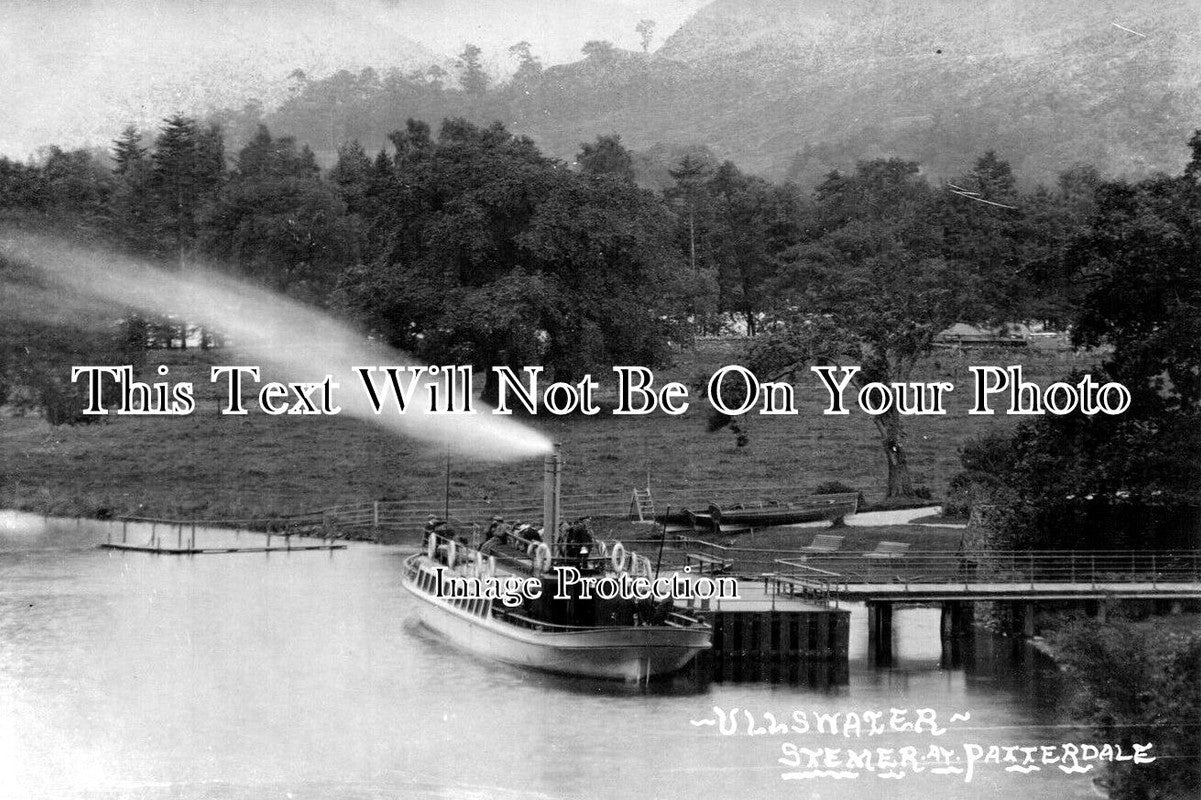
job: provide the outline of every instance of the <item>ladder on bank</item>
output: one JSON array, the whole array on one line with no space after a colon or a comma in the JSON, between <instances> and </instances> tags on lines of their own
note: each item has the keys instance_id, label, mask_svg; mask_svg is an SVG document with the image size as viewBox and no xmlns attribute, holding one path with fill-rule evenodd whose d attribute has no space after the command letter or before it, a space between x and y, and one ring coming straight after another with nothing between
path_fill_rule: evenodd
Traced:
<instances>
[{"instance_id":1,"label":"ladder on bank","mask_svg":"<svg viewBox=\"0 0 1201 800\"><path fill-rule=\"evenodd\" d=\"M653 523L655 515L654 502L650 487L643 489L633 489L629 515L631 519L637 517L636 521L640 523Z\"/></svg>"}]
</instances>

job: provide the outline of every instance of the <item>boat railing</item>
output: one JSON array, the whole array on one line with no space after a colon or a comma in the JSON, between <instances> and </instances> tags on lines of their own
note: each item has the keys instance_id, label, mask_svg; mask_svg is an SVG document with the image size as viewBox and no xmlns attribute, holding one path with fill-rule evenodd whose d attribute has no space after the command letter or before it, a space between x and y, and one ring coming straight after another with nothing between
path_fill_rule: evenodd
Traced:
<instances>
[{"instance_id":1,"label":"boat railing","mask_svg":"<svg viewBox=\"0 0 1201 800\"><path fill-rule=\"evenodd\" d=\"M473 563L477 552L485 559L494 558L497 565L533 574L537 547L543 543L536 540L529 540L507 536L507 543L485 548L463 541L460 534L434 531L430 534L435 541L434 554L437 560L445 564L448 557L450 543L455 542L455 563L451 567ZM555 551L543 566L543 572L549 572L555 566L574 567L584 574L592 574L605 571L612 566L612 554L610 546L600 539L588 543L558 542ZM634 561L633 551L627 551L629 555L628 562L632 568ZM428 550L428 538L423 544L423 550ZM585 547L589 548L586 556L581 549Z\"/></svg>"}]
</instances>

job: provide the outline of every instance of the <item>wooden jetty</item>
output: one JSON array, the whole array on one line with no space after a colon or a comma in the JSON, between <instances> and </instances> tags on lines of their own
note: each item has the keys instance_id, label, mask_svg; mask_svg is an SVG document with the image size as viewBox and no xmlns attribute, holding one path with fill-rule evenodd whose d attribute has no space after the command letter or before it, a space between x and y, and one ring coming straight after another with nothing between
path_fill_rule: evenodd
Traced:
<instances>
[{"instance_id":1,"label":"wooden jetty","mask_svg":"<svg viewBox=\"0 0 1201 800\"><path fill-rule=\"evenodd\" d=\"M293 531L275 532L271 531L259 532L237 529L200 528L200 533L216 538L220 535L232 535L236 540L244 534L257 540L254 544L210 543L206 545L197 543L198 523L190 521L128 518L122 520L121 541L113 541L111 529L107 540L99 545L100 549L171 555L328 551L346 549L347 544L322 538L319 543L293 544L292 538L310 539L317 538ZM143 527L149 526L149 539L141 543L130 541L130 522ZM282 538L283 544L272 544L273 537L277 542Z\"/></svg>"},{"instance_id":2,"label":"wooden jetty","mask_svg":"<svg viewBox=\"0 0 1201 800\"><path fill-rule=\"evenodd\" d=\"M290 544L271 546L221 547L186 547L156 546L106 542L99 545L103 549L161 554L185 555L268 552L287 552L346 549L347 545L343 544L294 545Z\"/></svg>"}]
</instances>

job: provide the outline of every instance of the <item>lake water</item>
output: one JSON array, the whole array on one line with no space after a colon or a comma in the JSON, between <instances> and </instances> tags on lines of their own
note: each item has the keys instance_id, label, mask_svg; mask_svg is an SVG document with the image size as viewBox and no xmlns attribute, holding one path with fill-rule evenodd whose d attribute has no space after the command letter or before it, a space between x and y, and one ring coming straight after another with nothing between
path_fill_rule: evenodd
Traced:
<instances>
[{"instance_id":1,"label":"lake water","mask_svg":"<svg viewBox=\"0 0 1201 800\"><path fill-rule=\"evenodd\" d=\"M806 770L779 763L786 746L847 749L916 747L924 757L932 743L962 755L964 744L1037 745L1088 741L1088 731L1065 726L1059 675L1046 661L1008 641L981 637L964 645L963 666L944 668L936 609L898 610L894 667L879 670L867 663L865 614L858 608L852 617L850 681L831 689L784 683L715 683L687 676L645 688L559 679L475 659L412 623L412 599L399 584L404 549L362 545L334 552L170 556L100 550L95 545L121 530L118 523L58 521L0 511L0 797L9 798L861 798L1090 797L1092 772L1070 776L1051 766L1028 775L1005 771L1003 764L976 765L970 785L961 776L924 771L890 779L869 770L854 778L782 776ZM945 734L903 732L858 738L825 733L721 734L715 707L792 721L792 714L931 708ZM966 722L949 721L958 711L971 714Z\"/></svg>"}]
</instances>

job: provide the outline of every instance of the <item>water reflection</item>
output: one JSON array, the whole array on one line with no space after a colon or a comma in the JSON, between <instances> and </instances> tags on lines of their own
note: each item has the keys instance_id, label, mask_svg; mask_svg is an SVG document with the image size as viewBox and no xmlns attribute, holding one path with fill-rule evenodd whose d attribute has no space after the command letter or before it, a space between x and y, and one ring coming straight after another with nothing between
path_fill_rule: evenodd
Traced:
<instances>
[{"instance_id":1,"label":"water reflection","mask_svg":"<svg viewBox=\"0 0 1201 800\"><path fill-rule=\"evenodd\" d=\"M1060 724L1058 673L1040 661L1015 656L1013 642L982 637L965 638L948 660L939 636L938 608L901 608L895 613L893 666L879 669L869 663L863 609L852 609L851 658L842 668L821 664L702 664L675 678L641 687L544 675L474 658L410 622L410 599L400 586L401 554L394 549L354 544L346 551L179 557L102 551L94 547L113 530L111 524L43 521L29 516L0 515L0 797L33 798L349 797L664 798L829 796L919 798L1021 793L1030 799L1090 796L1088 776L983 772L968 785L923 773L887 783L869 774L855 781L783 781L778 760L788 736L725 736L694 721L713 716L715 707L779 714L929 707L941 716L968 710L972 723L950 729L937 743L951 749L974 741L1052 743L1068 734L1045 726ZM831 747L928 745L931 739L893 733L870 740L792 737L798 742Z\"/></svg>"}]
</instances>

